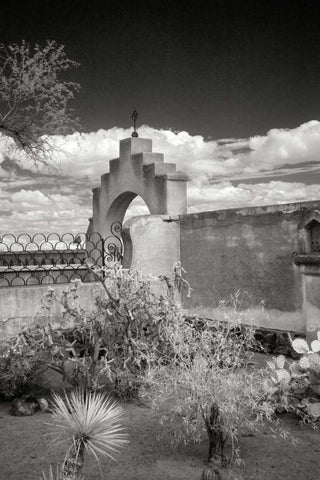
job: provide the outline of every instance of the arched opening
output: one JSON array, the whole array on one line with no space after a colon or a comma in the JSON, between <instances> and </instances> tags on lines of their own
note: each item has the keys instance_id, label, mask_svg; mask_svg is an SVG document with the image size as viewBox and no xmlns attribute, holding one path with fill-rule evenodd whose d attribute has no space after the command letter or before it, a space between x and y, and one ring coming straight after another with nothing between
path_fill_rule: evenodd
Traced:
<instances>
[{"instance_id":1,"label":"arched opening","mask_svg":"<svg viewBox=\"0 0 320 480\"><path fill-rule=\"evenodd\" d=\"M129 268L131 265L132 253L132 244L129 226L126 229L126 223L128 226L128 221L134 217L145 215L150 215L150 211L146 203L141 196L136 193L128 191L123 193L116 198L111 205L107 213L104 236L105 240L104 246L105 254L105 263L108 263L111 259L114 260L114 250L119 247L118 242L120 238L122 244L121 247L121 257L122 263L125 268ZM114 228L118 227L118 231Z\"/></svg>"},{"instance_id":2,"label":"arched opening","mask_svg":"<svg viewBox=\"0 0 320 480\"><path fill-rule=\"evenodd\" d=\"M298 249L300 254L320 253L320 212L317 210L311 210L306 213L301 221L298 226Z\"/></svg>"},{"instance_id":3,"label":"arched opening","mask_svg":"<svg viewBox=\"0 0 320 480\"><path fill-rule=\"evenodd\" d=\"M135 192L127 191L118 196L112 203L107 213L106 218L105 226L106 230L103 234L109 234L111 223L118 222L122 224L129 218L132 218L133 216L142 215L143 213L137 213L138 211L142 212L143 208L146 213L143 214L150 214L150 211L144 199Z\"/></svg>"},{"instance_id":4,"label":"arched opening","mask_svg":"<svg viewBox=\"0 0 320 480\"><path fill-rule=\"evenodd\" d=\"M143 199L143 198L138 195L131 201L131 202L128 207L125 214L123 221L123 225L131 218L144 215L150 215L150 211L147 205Z\"/></svg>"},{"instance_id":5,"label":"arched opening","mask_svg":"<svg viewBox=\"0 0 320 480\"><path fill-rule=\"evenodd\" d=\"M127 208L123 221L122 233L122 237L124 249L124 253L123 257L122 262L124 268L130 268L132 261L132 257L133 249L132 240L130 234L130 219L134 218L139 216L150 215L150 211L147 205L141 196L137 195L131 202Z\"/></svg>"}]
</instances>

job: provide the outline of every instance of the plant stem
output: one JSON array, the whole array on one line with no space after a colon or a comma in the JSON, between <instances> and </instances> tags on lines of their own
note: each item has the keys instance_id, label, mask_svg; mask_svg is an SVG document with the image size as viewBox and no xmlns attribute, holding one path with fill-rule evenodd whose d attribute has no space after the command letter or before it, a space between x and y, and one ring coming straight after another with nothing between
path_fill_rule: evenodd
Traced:
<instances>
[{"instance_id":1,"label":"plant stem","mask_svg":"<svg viewBox=\"0 0 320 480\"><path fill-rule=\"evenodd\" d=\"M223 429L222 426L222 420L220 415L220 411L218 406L215 402L210 409L210 415L206 413L202 406L201 408L202 416L204 420L206 427L208 437L209 441L208 462L212 462L218 458L223 464L225 457L223 451L225 442Z\"/></svg>"},{"instance_id":2,"label":"plant stem","mask_svg":"<svg viewBox=\"0 0 320 480\"><path fill-rule=\"evenodd\" d=\"M79 478L79 474L83 466L84 462L84 446L83 442L75 441L71 448L70 448L65 460L62 470L60 480L76 480Z\"/></svg>"}]
</instances>

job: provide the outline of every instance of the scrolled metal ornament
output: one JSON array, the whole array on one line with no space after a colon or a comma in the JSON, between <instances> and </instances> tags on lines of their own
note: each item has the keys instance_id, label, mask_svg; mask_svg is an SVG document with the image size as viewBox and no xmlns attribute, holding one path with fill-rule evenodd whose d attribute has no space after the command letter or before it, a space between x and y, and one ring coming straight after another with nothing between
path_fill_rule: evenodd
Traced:
<instances>
[{"instance_id":1,"label":"scrolled metal ornament","mask_svg":"<svg viewBox=\"0 0 320 480\"><path fill-rule=\"evenodd\" d=\"M107 266L115 262L121 262L123 257L123 243L121 234L122 228L122 224L117 221L112 223L111 228L110 226L111 235L106 237L104 241L104 265Z\"/></svg>"}]
</instances>

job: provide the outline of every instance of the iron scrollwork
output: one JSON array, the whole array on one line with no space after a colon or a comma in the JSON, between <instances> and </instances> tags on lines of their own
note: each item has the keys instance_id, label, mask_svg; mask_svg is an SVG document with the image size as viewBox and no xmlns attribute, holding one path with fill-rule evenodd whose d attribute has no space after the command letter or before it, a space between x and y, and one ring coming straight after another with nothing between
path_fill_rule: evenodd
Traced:
<instances>
[{"instance_id":1,"label":"iron scrollwork","mask_svg":"<svg viewBox=\"0 0 320 480\"><path fill-rule=\"evenodd\" d=\"M55 233L45 234L41 233L16 235L6 234L0 236L0 287L66 283L76 279L86 282L95 281L95 277L89 266L107 266L112 262L117 261L121 262L123 255L123 244L121 236L121 222L114 222L111 227L111 235L104 238L98 233L87 234L83 233L74 234L70 233L59 234Z\"/></svg>"},{"instance_id":2,"label":"iron scrollwork","mask_svg":"<svg viewBox=\"0 0 320 480\"><path fill-rule=\"evenodd\" d=\"M104 253L105 251L104 257L105 267L114 262L121 262L123 257L123 243L121 235L122 227L121 222L116 221L112 223L110 228L111 234L104 239Z\"/></svg>"}]
</instances>

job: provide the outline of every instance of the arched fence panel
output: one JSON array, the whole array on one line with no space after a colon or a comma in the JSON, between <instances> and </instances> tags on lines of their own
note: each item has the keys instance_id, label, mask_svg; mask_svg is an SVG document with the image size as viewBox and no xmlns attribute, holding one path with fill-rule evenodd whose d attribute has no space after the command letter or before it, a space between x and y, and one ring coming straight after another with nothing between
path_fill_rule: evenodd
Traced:
<instances>
[{"instance_id":1,"label":"arched fence panel","mask_svg":"<svg viewBox=\"0 0 320 480\"><path fill-rule=\"evenodd\" d=\"M13 235L9 234L0 235L0 288L15 286L42 285L50 284L67 283L79 278L82 282L91 282L96 280L95 276L92 271L92 267L109 267L115 262L122 262L123 254L123 243L121 233L121 225L118 221L111 225L111 233L103 238L97 231L90 234L80 233L76 234L68 233L59 234L54 232L47 235L42 233Z\"/></svg>"}]
</instances>

